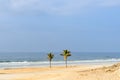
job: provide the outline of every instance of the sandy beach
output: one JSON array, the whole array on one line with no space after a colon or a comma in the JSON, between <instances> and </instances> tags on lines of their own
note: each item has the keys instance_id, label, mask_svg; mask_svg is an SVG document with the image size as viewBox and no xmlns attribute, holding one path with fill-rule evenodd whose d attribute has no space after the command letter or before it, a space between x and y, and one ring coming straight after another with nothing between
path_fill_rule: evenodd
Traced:
<instances>
[{"instance_id":1,"label":"sandy beach","mask_svg":"<svg viewBox=\"0 0 120 80\"><path fill-rule=\"evenodd\" d=\"M120 63L117 64L108 66L109 65L86 65L72 66L68 66L68 68L66 68L63 66L56 66L51 68L51 69L48 67L41 67L37 68L39 67L29 68L18 68L14 69L16 68L11 69L13 68L7 69L0 69L0 80L120 80Z\"/></svg>"}]
</instances>

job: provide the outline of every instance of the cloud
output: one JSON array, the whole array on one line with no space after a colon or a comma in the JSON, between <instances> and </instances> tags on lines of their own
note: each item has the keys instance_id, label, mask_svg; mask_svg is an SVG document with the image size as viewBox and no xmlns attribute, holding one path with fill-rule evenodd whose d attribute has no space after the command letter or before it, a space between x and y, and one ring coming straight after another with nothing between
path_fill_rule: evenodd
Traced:
<instances>
[{"instance_id":1,"label":"cloud","mask_svg":"<svg viewBox=\"0 0 120 80\"><path fill-rule=\"evenodd\" d=\"M0 3L1 6L0 7L2 7L7 10L7 9L11 11L25 12L26 10L26 12L29 11L37 11L49 14L64 14L62 15L67 14L75 14L80 12L83 11L83 10L88 8L89 10L89 7L104 7L108 6L106 7L113 6L118 6L120 5L120 1L118 0L1 0ZM2 9L0 8L0 9L1 11Z\"/></svg>"}]
</instances>

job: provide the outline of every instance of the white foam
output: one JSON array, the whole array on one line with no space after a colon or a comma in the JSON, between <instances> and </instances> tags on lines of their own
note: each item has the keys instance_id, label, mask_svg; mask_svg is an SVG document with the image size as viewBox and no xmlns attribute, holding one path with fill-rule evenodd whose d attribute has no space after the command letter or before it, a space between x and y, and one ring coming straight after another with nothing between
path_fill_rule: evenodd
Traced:
<instances>
[{"instance_id":1,"label":"white foam","mask_svg":"<svg viewBox=\"0 0 120 80\"><path fill-rule=\"evenodd\" d=\"M0 64L0 68L10 68L23 67L27 67L40 66L49 66L49 61L34 61L36 62L28 61L24 61L22 62L1 62ZM69 61L68 62L69 66L71 63L72 65L85 64L94 64L107 63L113 63L120 62L120 59L117 59L114 58L110 59L102 59L88 60L83 60ZM52 65L64 65L65 62L63 61L52 61Z\"/></svg>"}]
</instances>

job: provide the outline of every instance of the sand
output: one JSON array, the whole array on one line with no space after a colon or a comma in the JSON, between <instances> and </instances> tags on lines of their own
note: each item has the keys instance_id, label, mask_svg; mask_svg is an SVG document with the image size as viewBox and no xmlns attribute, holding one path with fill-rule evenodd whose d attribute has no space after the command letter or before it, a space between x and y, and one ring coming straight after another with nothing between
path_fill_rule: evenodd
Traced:
<instances>
[{"instance_id":1,"label":"sand","mask_svg":"<svg viewBox=\"0 0 120 80\"><path fill-rule=\"evenodd\" d=\"M63 66L56 66L51 68L51 69L48 67L44 67L25 68L3 69L0 70L0 80L120 80L120 63L113 65L110 66L106 65L84 65L74 66L70 66L67 68L66 68Z\"/></svg>"}]
</instances>

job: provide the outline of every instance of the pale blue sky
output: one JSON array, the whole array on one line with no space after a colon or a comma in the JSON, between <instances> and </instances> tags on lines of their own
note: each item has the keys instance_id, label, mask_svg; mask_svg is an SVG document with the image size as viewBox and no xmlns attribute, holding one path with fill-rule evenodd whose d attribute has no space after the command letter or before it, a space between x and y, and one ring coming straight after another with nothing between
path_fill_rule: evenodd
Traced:
<instances>
[{"instance_id":1,"label":"pale blue sky","mask_svg":"<svg viewBox=\"0 0 120 80\"><path fill-rule=\"evenodd\" d=\"M64 49L68 49L72 51L81 52L120 52L120 1L118 0L0 0L0 52L40 52L47 51L45 52L51 51L56 52L60 51Z\"/></svg>"}]
</instances>

